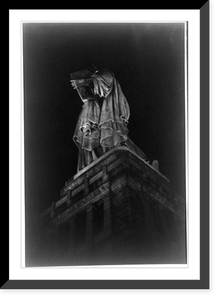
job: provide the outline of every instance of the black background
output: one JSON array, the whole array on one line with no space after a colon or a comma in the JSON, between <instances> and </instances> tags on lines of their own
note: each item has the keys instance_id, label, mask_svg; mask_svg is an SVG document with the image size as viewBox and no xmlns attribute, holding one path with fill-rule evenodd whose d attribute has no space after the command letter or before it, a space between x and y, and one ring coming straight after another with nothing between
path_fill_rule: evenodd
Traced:
<instances>
[{"instance_id":1,"label":"black background","mask_svg":"<svg viewBox=\"0 0 220 300\"><path fill-rule=\"evenodd\" d=\"M170 180L182 196L185 197L185 123L184 40L184 23L155 23L141 24L89 23L26 23L23 30L24 98L25 172L26 239L30 257L35 256L38 250L36 237L38 233L39 214L53 202L59 200L59 192L67 180L76 173L77 157L77 148L72 139L73 132L82 106L81 100L70 84L70 73L87 68L93 64L98 68L108 68L115 74L130 105L131 115L129 122L129 136L138 147L146 154L150 161L155 159L159 161L160 172Z\"/></svg>"}]
</instances>

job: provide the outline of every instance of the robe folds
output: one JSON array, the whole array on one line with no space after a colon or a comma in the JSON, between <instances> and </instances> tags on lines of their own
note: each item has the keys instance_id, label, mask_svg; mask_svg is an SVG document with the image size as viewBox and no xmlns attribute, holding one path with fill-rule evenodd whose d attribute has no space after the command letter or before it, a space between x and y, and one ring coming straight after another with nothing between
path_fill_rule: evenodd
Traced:
<instances>
[{"instance_id":1,"label":"robe folds","mask_svg":"<svg viewBox=\"0 0 220 300\"><path fill-rule=\"evenodd\" d=\"M105 149L110 149L118 145L124 144L124 145L128 144L131 148L136 146L128 139L128 131L127 126L130 115L130 109L126 98L120 86L113 73L107 70L102 71L94 74L91 77L93 85L92 91L96 97L90 100L85 100L79 117L76 126L73 138L79 148L78 171L83 168L105 152ZM102 105L100 105L98 99L101 99Z\"/></svg>"}]
</instances>

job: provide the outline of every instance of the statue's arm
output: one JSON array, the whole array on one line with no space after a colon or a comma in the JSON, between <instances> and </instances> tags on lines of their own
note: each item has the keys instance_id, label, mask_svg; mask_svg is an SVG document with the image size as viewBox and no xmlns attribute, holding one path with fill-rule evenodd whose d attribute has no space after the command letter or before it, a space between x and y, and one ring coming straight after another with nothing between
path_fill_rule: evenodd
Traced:
<instances>
[{"instance_id":1,"label":"statue's arm","mask_svg":"<svg viewBox=\"0 0 220 300\"><path fill-rule=\"evenodd\" d=\"M110 72L106 72L104 73L92 75L92 77L94 88L94 94L98 95L105 98L111 93L113 86L113 77L111 73Z\"/></svg>"}]
</instances>

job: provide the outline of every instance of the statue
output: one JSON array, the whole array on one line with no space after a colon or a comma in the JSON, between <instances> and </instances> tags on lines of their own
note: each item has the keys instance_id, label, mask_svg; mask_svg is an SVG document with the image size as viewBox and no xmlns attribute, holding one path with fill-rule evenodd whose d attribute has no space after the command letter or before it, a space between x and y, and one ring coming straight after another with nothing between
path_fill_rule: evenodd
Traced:
<instances>
[{"instance_id":1,"label":"statue","mask_svg":"<svg viewBox=\"0 0 220 300\"><path fill-rule=\"evenodd\" d=\"M128 130L127 126L130 115L130 109L126 98L122 90L120 85L112 72L106 69L102 69L93 73L87 70L71 73L71 84L77 91L84 104L76 125L73 139L78 147L79 153L77 171L79 171L105 153L114 147L120 145L125 145L144 159L146 159L145 155L128 137Z\"/></svg>"}]
</instances>

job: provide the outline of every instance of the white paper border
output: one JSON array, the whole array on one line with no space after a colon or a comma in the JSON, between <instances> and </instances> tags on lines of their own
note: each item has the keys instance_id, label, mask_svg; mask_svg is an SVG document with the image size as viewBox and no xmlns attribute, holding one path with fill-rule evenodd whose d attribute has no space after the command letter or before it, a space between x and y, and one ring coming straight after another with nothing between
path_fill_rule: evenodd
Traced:
<instances>
[{"instance_id":1,"label":"white paper border","mask_svg":"<svg viewBox=\"0 0 220 300\"><path fill-rule=\"evenodd\" d=\"M200 161L199 156L200 150L199 145L200 129L199 124L200 118L199 114L200 110L199 80L200 76L199 45L199 10L93 10L92 15L90 10L10 10L9 18L9 43L10 47L9 51L10 63L9 67L10 75L10 102L9 107L10 119L9 136L10 146L10 226L10 279L107 279L162 279L166 280L171 279L199 279L200 272L199 267L200 256L199 239L200 233L199 218L200 204L199 206L200 197L199 193ZM187 200L188 222L188 266L187 268L182 265L168 266L131 266L127 267L111 266L103 267L35 268L22 268L24 237L24 193L24 173L23 162L24 160L22 128L23 130L23 111L22 106L23 102L22 59L22 50L21 27L22 22L127 22L184 22L188 20L188 92L189 96L188 107L188 144L189 154L187 158L188 162L188 174L187 183L188 195Z\"/></svg>"}]
</instances>

